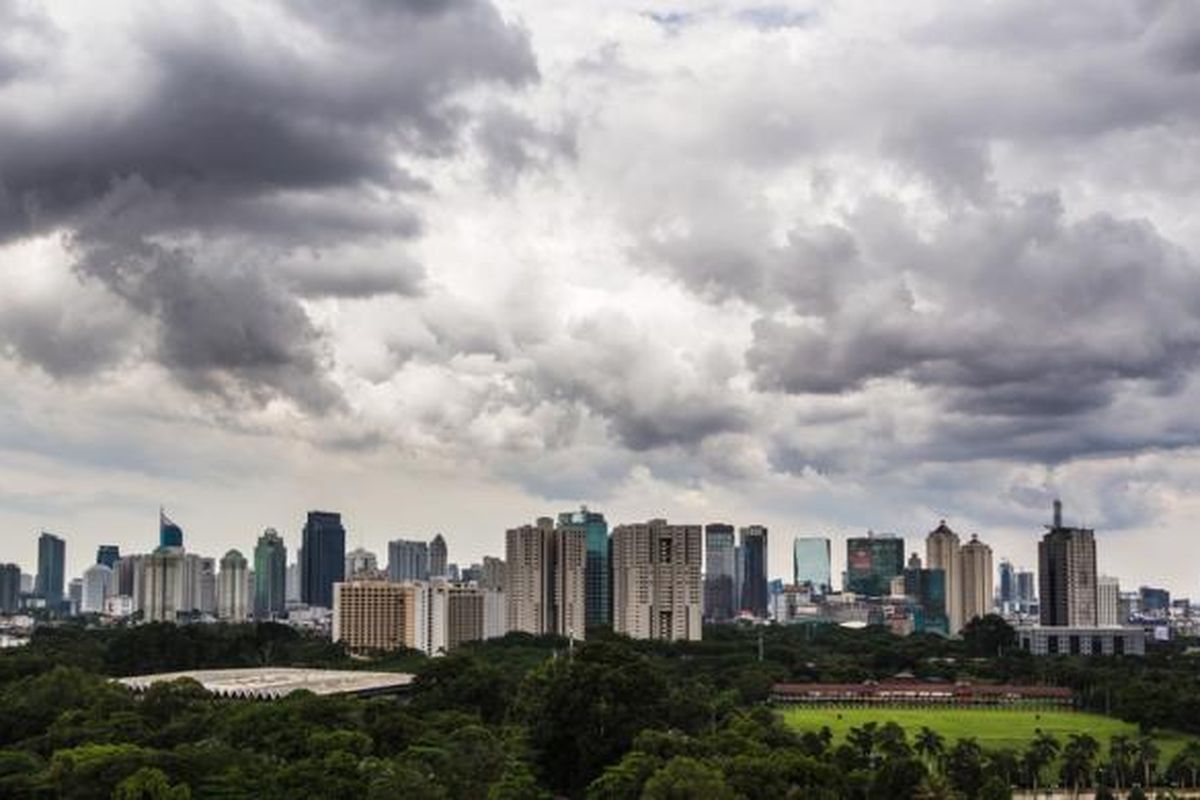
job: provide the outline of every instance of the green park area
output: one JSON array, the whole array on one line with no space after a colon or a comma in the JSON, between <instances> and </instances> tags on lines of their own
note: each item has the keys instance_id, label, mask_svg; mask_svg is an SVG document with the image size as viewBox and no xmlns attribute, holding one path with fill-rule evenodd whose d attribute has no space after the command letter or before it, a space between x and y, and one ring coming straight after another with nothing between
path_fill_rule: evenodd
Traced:
<instances>
[{"instance_id":1,"label":"green park area","mask_svg":"<svg viewBox=\"0 0 1200 800\"><path fill-rule=\"evenodd\" d=\"M785 719L795 730L806 731L829 727L836 743L842 741L850 729L874 722L880 725L892 720L906 729L910 743L923 726L936 731L950 744L959 739L973 738L986 750L1010 749L1020 751L1027 747L1039 730L1053 736L1064 743L1071 734L1088 734L1100 741L1105 752L1112 736L1123 735L1135 740L1139 733L1136 725L1103 715L1061 710L922 708L877 708L817 706L794 706L781 710ZM1165 764L1190 740L1187 734L1159 730L1154 736Z\"/></svg>"}]
</instances>

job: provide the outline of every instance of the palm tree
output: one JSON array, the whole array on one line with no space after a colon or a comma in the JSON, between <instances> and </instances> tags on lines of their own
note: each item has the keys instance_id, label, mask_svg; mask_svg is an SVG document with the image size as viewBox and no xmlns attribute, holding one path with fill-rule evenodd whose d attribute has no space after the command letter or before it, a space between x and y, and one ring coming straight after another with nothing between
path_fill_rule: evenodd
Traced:
<instances>
[{"instance_id":1,"label":"palm tree","mask_svg":"<svg viewBox=\"0 0 1200 800\"><path fill-rule=\"evenodd\" d=\"M914 800L960 800L961 795L954 791L945 777L937 774L927 774L914 794Z\"/></svg>"},{"instance_id":2,"label":"palm tree","mask_svg":"<svg viewBox=\"0 0 1200 800\"><path fill-rule=\"evenodd\" d=\"M1038 791L1038 783L1041 771L1052 762L1059 752L1060 746L1056 738L1039 730L1031 743L1022 756L1022 760L1028 772L1034 793Z\"/></svg>"},{"instance_id":3,"label":"palm tree","mask_svg":"<svg viewBox=\"0 0 1200 800\"><path fill-rule=\"evenodd\" d=\"M846 737L846 742L853 748L863 764L867 766L873 766L875 750L877 739L877 723L869 722L859 727L851 728Z\"/></svg>"},{"instance_id":4,"label":"palm tree","mask_svg":"<svg viewBox=\"0 0 1200 800\"><path fill-rule=\"evenodd\" d=\"M1064 780L1072 786L1074 796L1078 796L1081 784L1089 782L1094 761L1100 749L1098 741L1088 734L1073 733L1069 737L1068 741L1062 752L1064 761L1062 769Z\"/></svg>"},{"instance_id":5,"label":"palm tree","mask_svg":"<svg viewBox=\"0 0 1200 800\"><path fill-rule=\"evenodd\" d=\"M931 764L938 767L940 772L940 759L945 749L945 740L938 732L926 726L922 726L916 735L914 741L914 749L926 762L927 768Z\"/></svg>"},{"instance_id":6,"label":"palm tree","mask_svg":"<svg viewBox=\"0 0 1200 800\"><path fill-rule=\"evenodd\" d=\"M1109 756L1116 783L1116 788L1119 792L1125 784L1125 778L1130 768L1130 760L1133 754L1133 745L1130 737L1122 734L1117 734L1110 739L1109 750Z\"/></svg>"},{"instance_id":7,"label":"palm tree","mask_svg":"<svg viewBox=\"0 0 1200 800\"><path fill-rule=\"evenodd\" d=\"M1138 738L1136 747L1137 761L1142 765L1144 781L1143 786L1147 787L1151 786L1151 777L1154 765L1161 753L1151 736L1143 735Z\"/></svg>"},{"instance_id":8,"label":"palm tree","mask_svg":"<svg viewBox=\"0 0 1200 800\"><path fill-rule=\"evenodd\" d=\"M1192 740L1174 758L1171 765L1171 771L1178 776L1186 775L1191 779L1187 782L1188 786L1194 788L1200 785L1198 778L1200 774L1200 742Z\"/></svg>"}]
</instances>

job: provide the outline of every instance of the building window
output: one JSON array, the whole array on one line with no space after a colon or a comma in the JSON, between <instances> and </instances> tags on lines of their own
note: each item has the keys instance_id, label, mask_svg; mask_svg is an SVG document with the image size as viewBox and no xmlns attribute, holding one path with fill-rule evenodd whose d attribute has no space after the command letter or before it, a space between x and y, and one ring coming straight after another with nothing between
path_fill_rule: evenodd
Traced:
<instances>
[{"instance_id":1,"label":"building window","mask_svg":"<svg viewBox=\"0 0 1200 800\"><path fill-rule=\"evenodd\" d=\"M1059 641L1056 635L1047 636L1047 652L1050 654L1059 654Z\"/></svg>"},{"instance_id":2,"label":"building window","mask_svg":"<svg viewBox=\"0 0 1200 800\"><path fill-rule=\"evenodd\" d=\"M1069 638L1069 651L1071 655L1079 655L1081 652L1081 637L1078 635L1071 635Z\"/></svg>"},{"instance_id":3,"label":"building window","mask_svg":"<svg viewBox=\"0 0 1200 800\"><path fill-rule=\"evenodd\" d=\"M1092 637L1091 653L1094 655L1100 655L1104 653L1103 638L1099 636Z\"/></svg>"},{"instance_id":4,"label":"building window","mask_svg":"<svg viewBox=\"0 0 1200 800\"><path fill-rule=\"evenodd\" d=\"M1113 655L1125 655L1125 638L1122 636L1113 636Z\"/></svg>"}]
</instances>

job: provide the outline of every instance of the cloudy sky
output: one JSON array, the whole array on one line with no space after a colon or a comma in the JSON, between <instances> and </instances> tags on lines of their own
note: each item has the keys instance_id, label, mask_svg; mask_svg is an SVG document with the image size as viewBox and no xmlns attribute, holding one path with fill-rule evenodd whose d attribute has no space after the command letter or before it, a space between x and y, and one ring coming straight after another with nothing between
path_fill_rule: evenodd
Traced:
<instances>
[{"instance_id":1,"label":"cloudy sky","mask_svg":"<svg viewBox=\"0 0 1200 800\"><path fill-rule=\"evenodd\" d=\"M294 547L307 508L342 510L353 544L383 550L389 537L446 534L454 561L502 552L504 528L586 502L619 522L649 518L769 524L773 574L789 573L792 536L897 531L914 545L940 518L1029 567L1053 497L1063 496L1068 521L1097 527L1102 571L1196 595L1200 578L1200 217L1200 19L1185 2L791 3L518 0L40 3L0 0L0 559L33 567L40 528L66 535L71 572L81 570L102 541L135 550L153 547L161 502L199 551L249 550L262 527L276 526Z\"/></svg>"}]
</instances>

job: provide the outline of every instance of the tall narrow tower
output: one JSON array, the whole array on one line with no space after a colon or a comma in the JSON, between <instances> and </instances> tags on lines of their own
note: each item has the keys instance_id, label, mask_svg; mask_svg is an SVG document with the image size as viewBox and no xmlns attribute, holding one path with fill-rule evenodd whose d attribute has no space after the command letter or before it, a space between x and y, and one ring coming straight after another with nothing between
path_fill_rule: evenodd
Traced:
<instances>
[{"instance_id":1,"label":"tall narrow tower","mask_svg":"<svg viewBox=\"0 0 1200 800\"><path fill-rule=\"evenodd\" d=\"M962 620L964 625L975 618L984 616L991 611L993 602L993 560L991 548L979 540L977 535L972 535L971 541L961 547L961 595Z\"/></svg>"},{"instance_id":2,"label":"tall narrow tower","mask_svg":"<svg viewBox=\"0 0 1200 800\"><path fill-rule=\"evenodd\" d=\"M1054 502L1054 522L1039 544L1039 584L1041 624L1045 626L1072 626L1089 627L1098 625L1098 588L1094 531L1090 529L1067 527L1062 524L1061 501Z\"/></svg>"},{"instance_id":3,"label":"tall narrow tower","mask_svg":"<svg viewBox=\"0 0 1200 800\"><path fill-rule=\"evenodd\" d=\"M939 526L928 534L926 541L926 568L931 569L942 569L945 573L946 610L950 635L956 635L961 629L963 625L962 588L960 542L959 536L947 526L945 520L941 520Z\"/></svg>"}]
</instances>

